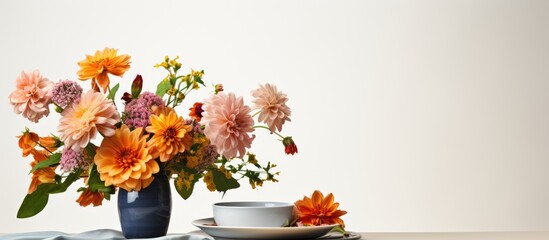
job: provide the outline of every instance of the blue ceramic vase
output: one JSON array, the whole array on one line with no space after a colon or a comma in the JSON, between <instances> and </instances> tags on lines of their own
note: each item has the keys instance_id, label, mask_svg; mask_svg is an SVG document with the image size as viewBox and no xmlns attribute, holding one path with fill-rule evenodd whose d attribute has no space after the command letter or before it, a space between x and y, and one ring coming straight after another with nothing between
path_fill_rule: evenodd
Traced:
<instances>
[{"instance_id":1,"label":"blue ceramic vase","mask_svg":"<svg viewBox=\"0 0 549 240\"><path fill-rule=\"evenodd\" d=\"M119 187L118 200L118 207L119 217L123 234L127 238L151 238L165 236L168 230L171 214L172 204L170 187L168 177L163 174L157 174L151 185L137 192L133 191L129 192Z\"/></svg>"}]
</instances>

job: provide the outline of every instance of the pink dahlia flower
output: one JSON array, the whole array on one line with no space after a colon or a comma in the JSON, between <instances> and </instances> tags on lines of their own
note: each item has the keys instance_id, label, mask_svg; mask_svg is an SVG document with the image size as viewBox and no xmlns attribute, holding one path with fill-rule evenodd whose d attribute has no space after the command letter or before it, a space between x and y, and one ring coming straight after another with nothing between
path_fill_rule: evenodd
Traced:
<instances>
[{"instance_id":1,"label":"pink dahlia flower","mask_svg":"<svg viewBox=\"0 0 549 240\"><path fill-rule=\"evenodd\" d=\"M58 129L60 133L60 138L64 143L66 147L76 151L86 147L90 140L95 138L98 131L104 136L112 136L115 131L115 124L120 121L120 116L112 102L106 98L104 94L90 90L82 96L78 104L73 104L65 109L61 114L62 115Z\"/></svg>"},{"instance_id":2,"label":"pink dahlia flower","mask_svg":"<svg viewBox=\"0 0 549 240\"><path fill-rule=\"evenodd\" d=\"M262 84L258 89L251 92L252 96L256 98L252 101L254 104L254 109L260 109L261 113L259 114L258 121L267 124L270 130L273 132L276 130L280 131L282 130L282 126L286 121L290 121L291 109L285 104L288 100L287 95L281 92L277 91L277 87L268 83L263 86Z\"/></svg>"},{"instance_id":3,"label":"pink dahlia flower","mask_svg":"<svg viewBox=\"0 0 549 240\"><path fill-rule=\"evenodd\" d=\"M49 106L51 95L51 90L54 84L46 78L42 77L39 71L37 70L29 73L22 72L16 81L16 90L9 95L10 102L14 107L14 111L33 122L36 122L43 117L49 115Z\"/></svg>"},{"instance_id":4,"label":"pink dahlia flower","mask_svg":"<svg viewBox=\"0 0 549 240\"><path fill-rule=\"evenodd\" d=\"M254 123L253 119L250 115L251 110L249 106L244 105L242 97L235 97L234 93L228 93L221 92L216 95L214 95L204 101L202 117L201 123L205 125L204 133L206 136L217 149L219 153L230 159L236 156L243 157L246 152L246 148L250 148L255 135L249 133L254 131L253 127Z\"/></svg>"}]
</instances>

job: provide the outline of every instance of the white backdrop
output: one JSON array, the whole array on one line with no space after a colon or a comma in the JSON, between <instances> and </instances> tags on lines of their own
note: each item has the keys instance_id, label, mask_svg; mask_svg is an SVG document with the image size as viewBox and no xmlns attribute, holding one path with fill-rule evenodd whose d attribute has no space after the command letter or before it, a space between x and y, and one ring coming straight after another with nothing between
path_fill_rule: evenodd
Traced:
<instances>
[{"instance_id":1,"label":"white backdrop","mask_svg":"<svg viewBox=\"0 0 549 240\"><path fill-rule=\"evenodd\" d=\"M204 69L207 83L223 82L226 90L242 95L250 102L249 91L261 83L272 82L289 95L293 121L284 127L286 133L294 135L299 147L299 155L287 157L277 141L259 130L254 149L262 161L276 161L281 171L280 182L253 191L247 185L222 197L220 193L210 193L201 182L190 200L184 201L175 193L171 232L186 232L196 229L189 223L194 219L211 216L210 204L223 200L275 200L292 202L318 189L326 193L332 192L348 213L344 218L350 231L478 231L503 230L549 230L549 76L549 1L323 1L149 1L0 1L0 67L2 134L0 232L52 230L78 232L100 228L119 229L115 198L101 207L80 208L75 201L77 184L66 193L52 196L44 212L30 219L16 219L16 212L30 182L28 159L22 158L15 137L27 126L42 135L55 131L58 118L55 112L36 125L14 114L7 98L20 71L38 69L51 80L76 79L77 62L96 50L111 47L132 56L132 67L122 80L122 89L127 89L135 74L144 75L146 88L153 89L163 72L152 67L166 55L180 56L186 68Z\"/></svg>"}]
</instances>

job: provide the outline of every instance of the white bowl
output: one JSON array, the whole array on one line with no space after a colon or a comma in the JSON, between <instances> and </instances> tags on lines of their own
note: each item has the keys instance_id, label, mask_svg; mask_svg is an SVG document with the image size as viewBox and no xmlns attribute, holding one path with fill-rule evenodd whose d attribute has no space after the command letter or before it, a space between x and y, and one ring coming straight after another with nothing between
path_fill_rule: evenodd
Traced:
<instances>
[{"instance_id":1,"label":"white bowl","mask_svg":"<svg viewBox=\"0 0 549 240\"><path fill-rule=\"evenodd\" d=\"M288 225L292 219L293 208L293 204L282 202L258 201L252 202L221 202L213 204L213 213L215 222L219 226L235 226L258 227L283 227Z\"/></svg>"}]
</instances>

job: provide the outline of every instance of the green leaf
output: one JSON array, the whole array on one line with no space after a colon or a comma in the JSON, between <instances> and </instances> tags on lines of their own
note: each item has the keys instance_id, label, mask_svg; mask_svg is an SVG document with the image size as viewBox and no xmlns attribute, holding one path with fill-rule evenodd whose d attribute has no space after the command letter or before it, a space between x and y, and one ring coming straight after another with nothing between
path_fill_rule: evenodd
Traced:
<instances>
[{"instance_id":1,"label":"green leaf","mask_svg":"<svg viewBox=\"0 0 549 240\"><path fill-rule=\"evenodd\" d=\"M99 192L114 194L115 190L113 186L105 186L105 182L100 179L100 177L99 173L96 169L98 167L94 164L90 173L88 181L89 188L93 191L101 191Z\"/></svg>"},{"instance_id":2,"label":"green leaf","mask_svg":"<svg viewBox=\"0 0 549 240\"><path fill-rule=\"evenodd\" d=\"M105 199L109 201L110 201L111 198L111 194L109 193L105 193L103 194Z\"/></svg>"},{"instance_id":3,"label":"green leaf","mask_svg":"<svg viewBox=\"0 0 549 240\"><path fill-rule=\"evenodd\" d=\"M343 227L340 225L339 225L335 227L330 231L335 231L341 233L343 236L348 237L349 235L349 233L345 231Z\"/></svg>"},{"instance_id":4,"label":"green leaf","mask_svg":"<svg viewBox=\"0 0 549 240\"><path fill-rule=\"evenodd\" d=\"M194 80L204 86L205 86L204 82L203 82L202 78L198 77L195 77Z\"/></svg>"},{"instance_id":5,"label":"green leaf","mask_svg":"<svg viewBox=\"0 0 549 240\"><path fill-rule=\"evenodd\" d=\"M94 144L90 142L85 148L86 151L90 159L93 159L96 153L95 150L95 146ZM118 126L117 126L118 128L120 127Z\"/></svg>"},{"instance_id":6,"label":"green leaf","mask_svg":"<svg viewBox=\"0 0 549 240\"><path fill-rule=\"evenodd\" d=\"M22 203L19 209L17 214L17 218L26 218L34 216L43 210L47 204L49 197L50 189L56 185L51 183L47 183L45 184L40 184L34 192L30 194L27 194Z\"/></svg>"},{"instance_id":7,"label":"green leaf","mask_svg":"<svg viewBox=\"0 0 549 240\"><path fill-rule=\"evenodd\" d=\"M163 97L165 94L172 86L170 83L171 82L167 79L162 80L157 86L156 95Z\"/></svg>"},{"instance_id":8,"label":"green leaf","mask_svg":"<svg viewBox=\"0 0 549 240\"><path fill-rule=\"evenodd\" d=\"M19 218L26 218L31 217L37 214L43 210L47 204L49 198L49 194L61 193L66 191L69 186L74 182L79 179L81 174L83 170L79 169L74 172L68 175L62 183L43 183L38 186L36 190L32 193L27 195L23 201L18 211L17 216Z\"/></svg>"},{"instance_id":9,"label":"green leaf","mask_svg":"<svg viewBox=\"0 0 549 240\"><path fill-rule=\"evenodd\" d=\"M112 100L114 99L117 91L118 91L119 87L119 83L117 83L112 89L111 88L107 97L107 99Z\"/></svg>"},{"instance_id":10,"label":"green leaf","mask_svg":"<svg viewBox=\"0 0 549 240\"><path fill-rule=\"evenodd\" d=\"M197 181L198 181L198 177L195 177L193 181L191 183L189 188L186 188L185 184L183 184L181 180L181 182L178 182L178 178L174 179L174 185L177 191L182 198L186 200L191 196L194 189L194 186Z\"/></svg>"},{"instance_id":11,"label":"green leaf","mask_svg":"<svg viewBox=\"0 0 549 240\"><path fill-rule=\"evenodd\" d=\"M227 178L224 173L218 170L219 169L214 169L213 171L212 169L213 180L217 190L225 193L227 190L232 189L238 188L241 186L240 185L236 179L232 178Z\"/></svg>"},{"instance_id":12,"label":"green leaf","mask_svg":"<svg viewBox=\"0 0 549 240\"><path fill-rule=\"evenodd\" d=\"M79 179L83 171L82 169L79 169L69 174L61 184L56 184L51 188L49 193L53 194L65 192L72 183Z\"/></svg>"},{"instance_id":13,"label":"green leaf","mask_svg":"<svg viewBox=\"0 0 549 240\"><path fill-rule=\"evenodd\" d=\"M46 160L39 162L31 169L30 173L31 173L42 168L43 168L58 164L60 162L61 154L62 153L54 153Z\"/></svg>"}]
</instances>

